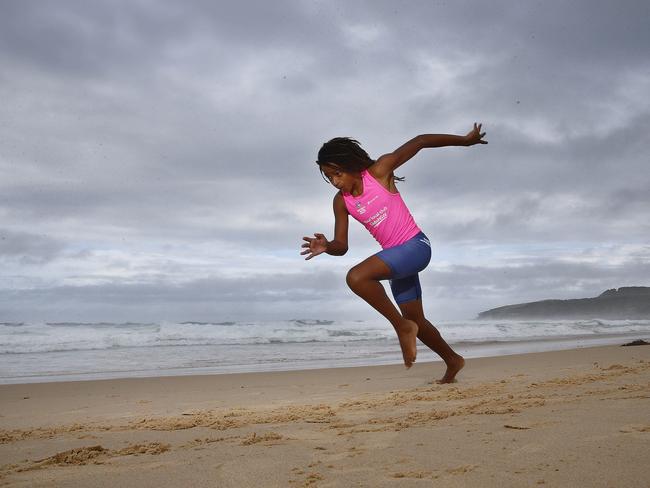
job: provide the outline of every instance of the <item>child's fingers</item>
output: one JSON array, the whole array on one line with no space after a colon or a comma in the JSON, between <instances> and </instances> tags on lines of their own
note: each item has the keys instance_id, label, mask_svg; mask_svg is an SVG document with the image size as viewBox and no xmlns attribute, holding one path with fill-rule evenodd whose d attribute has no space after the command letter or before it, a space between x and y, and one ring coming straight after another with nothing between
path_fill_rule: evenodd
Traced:
<instances>
[{"instance_id":1,"label":"child's fingers","mask_svg":"<svg viewBox=\"0 0 650 488\"><path fill-rule=\"evenodd\" d=\"M306 249L299 254L302 255L306 255L306 258L304 259L308 260L315 256L314 252L310 249Z\"/></svg>"}]
</instances>

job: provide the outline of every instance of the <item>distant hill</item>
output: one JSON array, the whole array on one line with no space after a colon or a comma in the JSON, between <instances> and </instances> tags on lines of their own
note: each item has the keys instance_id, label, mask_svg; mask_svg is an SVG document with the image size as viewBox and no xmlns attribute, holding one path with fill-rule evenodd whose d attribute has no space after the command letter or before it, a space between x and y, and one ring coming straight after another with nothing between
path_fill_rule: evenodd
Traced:
<instances>
[{"instance_id":1,"label":"distant hill","mask_svg":"<svg viewBox=\"0 0 650 488\"><path fill-rule=\"evenodd\" d=\"M650 319L650 287L622 287L618 289L609 289L597 297L591 298L560 300L547 300L504 306L479 313L477 319L526 319L531 318L538 319L555 318L578 319L598 318L617 319Z\"/></svg>"}]
</instances>

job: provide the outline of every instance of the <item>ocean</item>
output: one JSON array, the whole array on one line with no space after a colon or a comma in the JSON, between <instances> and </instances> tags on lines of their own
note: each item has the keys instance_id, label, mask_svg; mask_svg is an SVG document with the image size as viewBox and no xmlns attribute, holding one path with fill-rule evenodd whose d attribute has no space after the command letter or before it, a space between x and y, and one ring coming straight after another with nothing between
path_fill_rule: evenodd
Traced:
<instances>
[{"instance_id":1,"label":"ocean","mask_svg":"<svg viewBox=\"0 0 650 488\"><path fill-rule=\"evenodd\" d=\"M0 384L119 378L307 369L402 363L398 342L391 325L381 319L345 321L310 319L293 319L282 321L266 321L119 323L104 322L86 323L58 322L0 322ZM469 358L623 343L639 338L650 339L650 320L593 320L518 321L443 321L435 324L448 342L461 354ZM418 362L440 360L437 355L418 342Z\"/></svg>"}]
</instances>

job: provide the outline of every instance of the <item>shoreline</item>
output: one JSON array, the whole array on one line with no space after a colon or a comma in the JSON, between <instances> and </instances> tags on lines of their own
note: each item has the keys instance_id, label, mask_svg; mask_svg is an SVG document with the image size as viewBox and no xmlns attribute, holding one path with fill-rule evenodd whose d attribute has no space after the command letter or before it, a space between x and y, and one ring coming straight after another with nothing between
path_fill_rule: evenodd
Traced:
<instances>
[{"instance_id":1,"label":"shoreline","mask_svg":"<svg viewBox=\"0 0 650 488\"><path fill-rule=\"evenodd\" d=\"M84 373L74 372L46 375L38 374L0 378L0 386L8 385L44 383L56 383L74 381L91 381L113 379L170 377L289 371L297 371L321 369L334 369L373 366L398 365L402 364L401 353L396 339L387 352L381 357L373 359L363 358L356 358L317 360L299 360L271 363L222 366L193 366L182 368L167 368L147 370L142 369L93 371ZM470 359L562 350L614 345L640 338L649 340L650 334L629 333L571 336L523 338L519 340L473 342L469 341L451 343L452 347L465 357ZM418 358L424 362L440 362L440 358L422 344L418 342ZM355 342L350 347L359 346ZM301 348L305 344L296 344Z\"/></svg>"},{"instance_id":2,"label":"shoreline","mask_svg":"<svg viewBox=\"0 0 650 488\"><path fill-rule=\"evenodd\" d=\"M417 362L410 371L397 365L273 372L116 379L0 386L0 482L17 486L233 486L279 486L530 486L638 486L639 480L650 478L646 452L650 434L650 347L617 345L469 359L456 384L444 385L430 383L444 374L443 362Z\"/></svg>"}]
</instances>

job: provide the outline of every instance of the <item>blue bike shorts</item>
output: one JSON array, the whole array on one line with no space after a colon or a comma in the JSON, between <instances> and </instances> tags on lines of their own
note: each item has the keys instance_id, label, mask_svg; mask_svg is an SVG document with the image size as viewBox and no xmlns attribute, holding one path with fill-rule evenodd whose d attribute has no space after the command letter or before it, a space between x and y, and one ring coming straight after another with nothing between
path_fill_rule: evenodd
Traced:
<instances>
[{"instance_id":1,"label":"blue bike shorts","mask_svg":"<svg viewBox=\"0 0 650 488\"><path fill-rule=\"evenodd\" d=\"M431 248L429 240L423 232L421 232L403 244L380 251L375 255L387 264L391 271L390 284L391 290L396 302L400 304L415 300L421 298L422 294L418 274L421 271L429 264L431 257Z\"/></svg>"}]
</instances>

